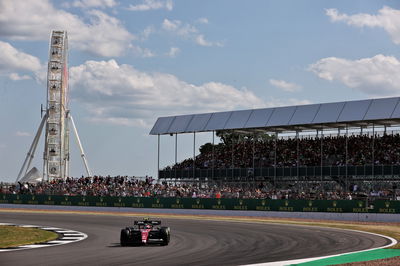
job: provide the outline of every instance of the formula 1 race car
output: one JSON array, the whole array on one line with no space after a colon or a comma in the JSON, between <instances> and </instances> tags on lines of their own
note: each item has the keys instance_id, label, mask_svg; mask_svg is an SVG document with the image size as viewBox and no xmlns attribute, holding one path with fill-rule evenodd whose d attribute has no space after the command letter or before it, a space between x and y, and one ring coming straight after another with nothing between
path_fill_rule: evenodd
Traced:
<instances>
[{"instance_id":1,"label":"formula 1 race car","mask_svg":"<svg viewBox=\"0 0 400 266\"><path fill-rule=\"evenodd\" d=\"M127 227L121 230L120 241L121 246L134 245L157 244L164 245L168 245L170 241L170 227L161 227L161 221L154 221L147 219L140 221L134 221L134 227Z\"/></svg>"}]
</instances>

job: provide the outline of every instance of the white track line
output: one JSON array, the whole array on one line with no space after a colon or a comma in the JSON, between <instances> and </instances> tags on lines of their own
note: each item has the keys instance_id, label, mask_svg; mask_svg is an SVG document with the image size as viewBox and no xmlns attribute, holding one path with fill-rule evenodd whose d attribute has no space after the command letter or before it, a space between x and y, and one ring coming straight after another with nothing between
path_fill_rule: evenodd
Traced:
<instances>
[{"instance_id":1,"label":"white track line","mask_svg":"<svg viewBox=\"0 0 400 266\"><path fill-rule=\"evenodd\" d=\"M22 249L35 248L48 247L49 245L33 244L31 245L26 245L20 246L18 247Z\"/></svg>"},{"instance_id":2,"label":"white track line","mask_svg":"<svg viewBox=\"0 0 400 266\"><path fill-rule=\"evenodd\" d=\"M21 225L18 227L29 228L37 228L37 226L33 225Z\"/></svg>"},{"instance_id":3,"label":"white track line","mask_svg":"<svg viewBox=\"0 0 400 266\"><path fill-rule=\"evenodd\" d=\"M51 231L62 230L61 228L51 227L45 227L40 229Z\"/></svg>"},{"instance_id":4,"label":"white track line","mask_svg":"<svg viewBox=\"0 0 400 266\"><path fill-rule=\"evenodd\" d=\"M83 237L63 237L59 240L78 240L82 238Z\"/></svg>"},{"instance_id":5,"label":"white track line","mask_svg":"<svg viewBox=\"0 0 400 266\"><path fill-rule=\"evenodd\" d=\"M49 244L65 244L74 242L76 241L64 241L58 240L55 240L47 242Z\"/></svg>"}]
</instances>

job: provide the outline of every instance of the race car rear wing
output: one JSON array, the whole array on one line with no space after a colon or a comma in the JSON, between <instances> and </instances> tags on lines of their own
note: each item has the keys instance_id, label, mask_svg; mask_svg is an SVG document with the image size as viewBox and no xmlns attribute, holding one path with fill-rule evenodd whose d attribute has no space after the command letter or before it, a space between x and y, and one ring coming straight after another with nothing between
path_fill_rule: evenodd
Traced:
<instances>
[{"instance_id":1,"label":"race car rear wing","mask_svg":"<svg viewBox=\"0 0 400 266\"><path fill-rule=\"evenodd\" d=\"M161 225L161 221L153 221L149 220L146 220L142 221L134 221L134 225L144 225L148 224L155 225Z\"/></svg>"}]
</instances>

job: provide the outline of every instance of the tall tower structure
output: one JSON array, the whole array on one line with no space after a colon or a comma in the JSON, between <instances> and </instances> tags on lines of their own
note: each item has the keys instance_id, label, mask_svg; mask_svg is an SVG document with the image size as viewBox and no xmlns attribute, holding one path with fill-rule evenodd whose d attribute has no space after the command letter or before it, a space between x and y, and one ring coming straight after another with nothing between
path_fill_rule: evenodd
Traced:
<instances>
[{"instance_id":1,"label":"tall tower structure","mask_svg":"<svg viewBox=\"0 0 400 266\"><path fill-rule=\"evenodd\" d=\"M69 160L69 136L68 117L69 113L68 100L68 40L66 31L53 31L50 42L48 69L47 96L47 115L45 137L44 160L43 175L50 179L61 178L63 179L68 176Z\"/></svg>"},{"instance_id":2,"label":"tall tower structure","mask_svg":"<svg viewBox=\"0 0 400 266\"><path fill-rule=\"evenodd\" d=\"M68 66L68 39L66 31L52 31L50 42L48 67L47 82L47 99L46 106L43 117L38 130L28 152L22 167L16 180L27 179L32 170L28 172L36 150L43 128L45 128L45 140L43 158L43 173L42 180L64 179L69 176L70 156L70 124L73 128L86 171L87 175L91 177L91 174L74 121L70 113L69 107Z\"/></svg>"}]
</instances>

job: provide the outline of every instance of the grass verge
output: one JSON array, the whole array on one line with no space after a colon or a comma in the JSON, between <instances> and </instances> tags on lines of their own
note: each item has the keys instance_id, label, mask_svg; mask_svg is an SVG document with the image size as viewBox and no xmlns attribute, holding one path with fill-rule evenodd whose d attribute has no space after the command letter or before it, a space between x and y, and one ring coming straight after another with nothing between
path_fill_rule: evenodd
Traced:
<instances>
[{"instance_id":1,"label":"grass verge","mask_svg":"<svg viewBox=\"0 0 400 266\"><path fill-rule=\"evenodd\" d=\"M27 228L15 226L0 226L0 248L6 248L39 243L45 242L57 239L59 237L56 233L48 231L35 228Z\"/></svg>"}]
</instances>

